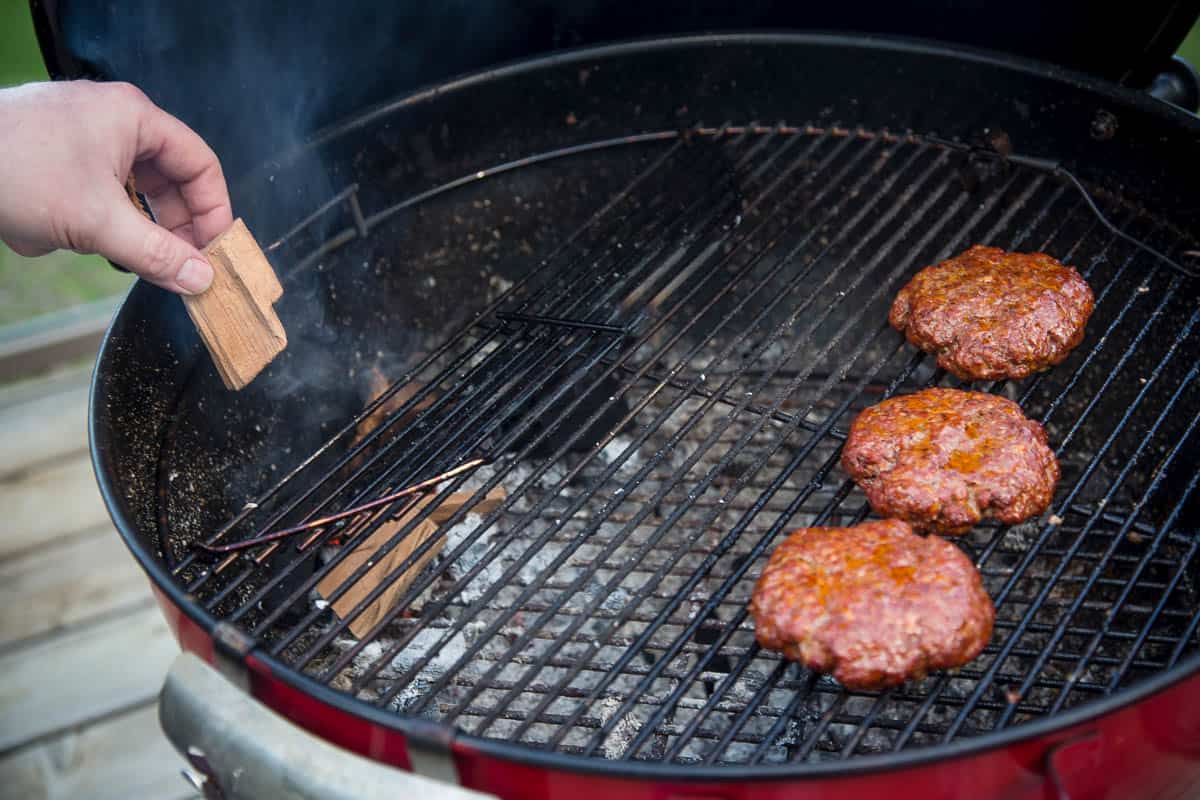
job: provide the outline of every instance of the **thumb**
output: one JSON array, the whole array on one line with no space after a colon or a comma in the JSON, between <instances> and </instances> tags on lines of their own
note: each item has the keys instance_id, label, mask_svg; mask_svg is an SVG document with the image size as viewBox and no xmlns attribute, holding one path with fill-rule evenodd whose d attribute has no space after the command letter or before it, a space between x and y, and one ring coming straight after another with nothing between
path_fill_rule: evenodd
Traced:
<instances>
[{"instance_id":1,"label":"thumb","mask_svg":"<svg viewBox=\"0 0 1200 800\"><path fill-rule=\"evenodd\" d=\"M209 288L213 279L213 269L200 252L188 242L146 218L125 199L113 207L112 214L94 239L96 252L150 282L170 291L181 294L200 294Z\"/></svg>"}]
</instances>

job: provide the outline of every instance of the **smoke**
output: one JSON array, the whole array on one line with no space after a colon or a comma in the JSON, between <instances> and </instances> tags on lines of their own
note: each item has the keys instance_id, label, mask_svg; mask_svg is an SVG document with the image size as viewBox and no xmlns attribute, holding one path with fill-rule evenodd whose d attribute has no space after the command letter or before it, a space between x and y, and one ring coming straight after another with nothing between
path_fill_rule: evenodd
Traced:
<instances>
[{"instance_id":1,"label":"smoke","mask_svg":"<svg viewBox=\"0 0 1200 800\"><path fill-rule=\"evenodd\" d=\"M355 154L336 141L320 149L309 146L315 134L372 106L433 82L531 53L605 37L600 29L582 36L573 30L605 21L605 5L597 0L577 0L566 9L548 0L434 0L379 3L357 0L225 3L77 0L62 5L62 33L68 47L96 77L130 81L200 134L221 158L237 216L242 216L264 246L356 181L376 191L405 192L394 176L420 173L420 162L384 175L356 174ZM435 268L418 251L388 252L394 231L354 242L318 264L296 267L304 252L277 251L272 257L286 290L277 309L289 335L289 348L234 401L208 380L198 388L210 399L203 414L216 420L223 413L257 419L243 427L259 438L263 454L288 450L297 461L363 406L363 387L357 377L376 367L393 381L441 330L413 330L403 302L416 303L411 292L391 291L386 273L422 281L418 270ZM316 221L308 245L314 245L348 223L341 207ZM421 131L396 131L397 120L388 120L390 142L425 134ZM180 308L177 318L184 340L196 341ZM382 148L372 132L361 135L356 146ZM403 147L395 150L397 160L413 157Z\"/></svg>"},{"instance_id":2,"label":"smoke","mask_svg":"<svg viewBox=\"0 0 1200 800\"><path fill-rule=\"evenodd\" d=\"M454 23L476 5L465 0L434 5L349 2L228 3L82 0L63 5L63 35L70 49L96 78L134 82L156 103L197 131L221 158L236 216L242 216L264 247L351 183L344 154L332 156L307 145L318 131L376 103L415 87L438 57L439 39L456 29L472 36L470 27ZM347 223L344 207L318 218L298 252L285 248L271 255L286 292L276 308L289 336L289 347L251 385L235 396L221 389L214 372L192 387L196 396L185 399L182 407L201 431L211 428L199 418L226 419L249 455L230 482L241 493L273 477L263 469L283 469L307 455L362 407L364 393L355 374L370 365L363 352L388 365L392 379L419 344L401 336L368 348L349 308L373 301L366 260L339 255L299 269L297 262L306 252ZM163 293L162 302L177 306L163 335L176 346L187 342L204 359L179 301ZM216 425L208 438L224 436ZM441 51L454 58L454 48Z\"/></svg>"},{"instance_id":3,"label":"smoke","mask_svg":"<svg viewBox=\"0 0 1200 800\"><path fill-rule=\"evenodd\" d=\"M232 180L263 163L294 151L318 130L368 106L448 76L517 56L527 30L538 27L536 5L522 11L501 0L454 0L377 3L362 0L220 3L180 2L78 0L64 14L64 35L72 51L102 77L136 82L154 101L188 123L212 144Z\"/></svg>"},{"instance_id":4,"label":"smoke","mask_svg":"<svg viewBox=\"0 0 1200 800\"><path fill-rule=\"evenodd\" d=\"M147 0L118 4L87 0L74 6L66 21L66 37L72 48L100 77L130 81L144 90L153 101L197 130L219 156L234 195L235 212L246 216L252 230L280 229L288 219L312 210L332 194L328 172L320 166L306 171L306 183L278 192L285 208L246 206L236 197L240 178L261 165L296 151L355 94L344 70L329 69L334 60L352 53L357 59L375 61L384 56L385 31L356 18L353 7L334 19L344 24L332 27L315 12L315 2L283 4L243 3L214 8L196 3L157 3ZM358 23L358 37L350 37L349 23Z\"/></svg>"},{"instance_id":5,"label":"smoke","mask_svg":"<svg viewBox=\"0 0 1200 800\"><path fill-rule=\"evenodd\" d=\"M521 12L502 0L451 0L378 3L359 0L303 0L240 3L79 0L64 5L60 18L68 47L96 77L129 81L139 86L156 103L195 129L221 158L237 217L241 215L264 247L362 176L353 175L353 157L308 146L315 134L367 108L452 74L517 56L525 32L538 26L536 4ZM331 259L319 268L296 269L293 262L307 253L280 253L272 257L286 290L279 310L290 337L287 355L265 376L277 393L293 393L313 384L346 379L346 327L353 327L353 295L370 289L359 277L342 274L371 270L368 257ZM349 222L344 208L336 208L314 222L306 246L315 245Z\"/></svg>"}]
</instances>

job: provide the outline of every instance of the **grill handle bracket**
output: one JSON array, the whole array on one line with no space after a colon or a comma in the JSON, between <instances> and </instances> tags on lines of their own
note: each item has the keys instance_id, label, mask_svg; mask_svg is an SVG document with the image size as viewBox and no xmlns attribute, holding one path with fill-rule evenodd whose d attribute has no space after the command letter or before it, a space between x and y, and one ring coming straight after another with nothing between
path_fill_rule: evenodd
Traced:
<instances>
[{"instance_id":1,"label":"grill handle bracket","mask_svg":"<svg viewBox=\"0 0 1200 800\"><path fill-rule=\"evenodd\" d=\"M160 697L159 716L161 726L174 747L203 774L191 778L194 787L202 787L206 796L232 800L261 800L274 797L305 798L328 800L391 800L402 797L418 797L427 800L495 800L494 796L436 781L365 759L308 734L254 700L193 654L183 653L173 662Z\"/></svg>"},{"instance_id":2,"label":"grill handle bracket","mask_svg":"<svg viewBox=\"0 0 1200 800\"><path fill-rule=\"evenodd\" d=\"M223 621L214 626L213 633L215 662L218 672L239 689L248 694L250 690L250 682L246 659L255 646L254 639L237 627L228 622Z\"/></svg>"},{"instance_id":3,"label":"grill handle bracket","mask_svg":"<svg viewBox=\"0 0 1200 800\"><path fill-rule=\"evenodd\" d=\"M1102 741L1099 732L1092 731L1057 744L1047 752L1045 760L1045 771L1056 800L1077 800L1084 797L1096 796L1106 777L1102 769L1101 749Z\"/></svg>"},{"instance_id":4,"label":"grill handle bracket","mask_svg":"<svg viewBox=\"0 0 1200 800\"><path fill-rule=\"evenodd\" d=\"M1017 164L1067 181L1077 190L1099 222L1115 235L1143 251L1164 262L1181 275L1192 279L1200 278L1200 271L1192 267L1183 265L1140 239L1123 231L1106 217L1082 181L1058 160L1022 155L1009 152L1001 152L933 135L925 135L923 140L937 146L966 155ZM1192 258L1195 251L1188 251Z\"/></svg>"}]
</instances>

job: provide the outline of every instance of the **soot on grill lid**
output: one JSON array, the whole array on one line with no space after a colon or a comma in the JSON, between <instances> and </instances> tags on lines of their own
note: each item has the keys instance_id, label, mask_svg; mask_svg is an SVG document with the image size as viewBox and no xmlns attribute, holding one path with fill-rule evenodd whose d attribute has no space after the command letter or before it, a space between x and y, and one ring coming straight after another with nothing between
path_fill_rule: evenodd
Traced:
<instances>
[{"instance_id":1,"label":"soot on grill lid","mask_svg":"<svg viewBox=\"0 0 1200 800\"><path fill-rule=\"evenodd\" d=\"M878 0L848 4L755 0L734 4L681 0L560 0L427 3L320 2L258 3L216 2L165 5L143 0L114 5L103 0L32 1L35 24L49 73L56 78L92 77L131 81L202 134L225 160L226 175L236 176L352 112L433 82L491 65L567 48L647 37L707 32L804 30L864 32L939 40L1035 58L1143 89L1164 71L1200 10L1200 1L1158 0L1100 7L1086 0L1052 3L1025 0L993 4L932 0L900 3Z\"/></svg>"}]
</instances>

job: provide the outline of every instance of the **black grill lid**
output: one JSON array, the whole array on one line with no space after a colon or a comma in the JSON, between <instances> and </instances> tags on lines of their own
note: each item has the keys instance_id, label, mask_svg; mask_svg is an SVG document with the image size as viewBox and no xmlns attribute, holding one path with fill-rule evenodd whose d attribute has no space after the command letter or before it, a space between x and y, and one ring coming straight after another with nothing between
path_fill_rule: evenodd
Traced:
<instances>
[{"instance_id":1,"label":"black grill lid","mask_svg":"<svg viewBox=\"0 0 1200 800\"><path fill-rule=\"evenodd\" d=\"M707 31L792 29L854 31L935 39L1032 57L1142 89L1163 70L1200 11L1200 0L1146 0L1140 3L1099 4L1086 0L1064 2L957 0L874 1L851 3L798 3L788 0L572 0L413 0L384 4L360 0L245 3L210 0L164 4L145 0L30 0L47 67L53 77L94 77L132 81L211 141L232 176L353 111L411 89L501 62L563 48L640 37Z\"/></svg>"}]
</instances>

